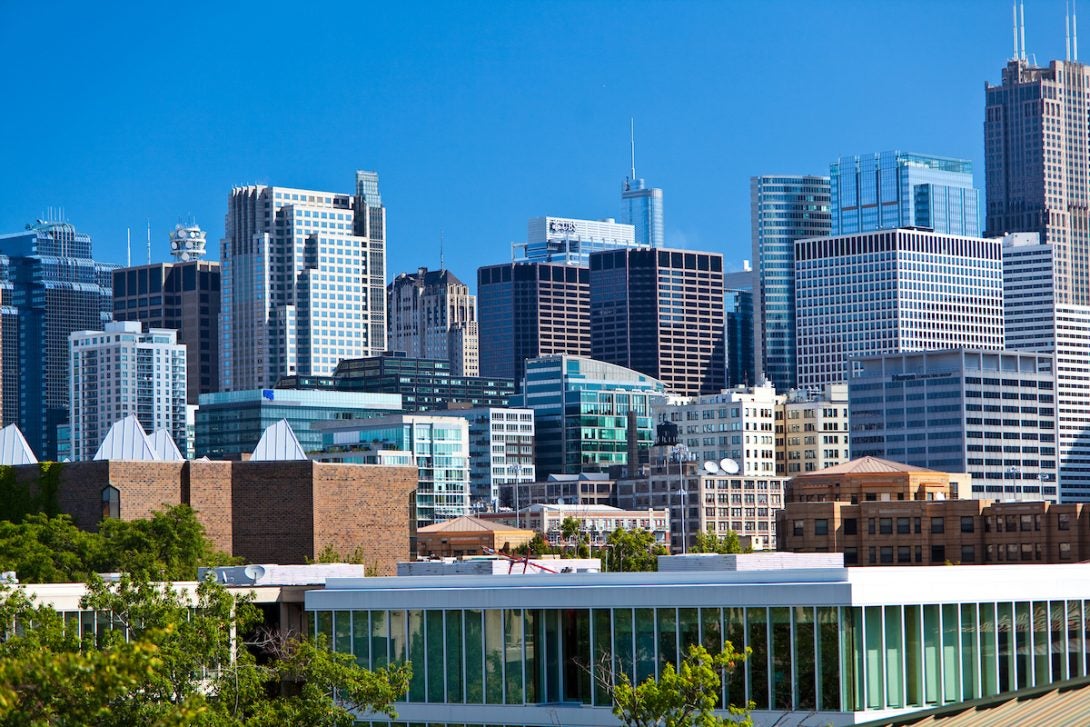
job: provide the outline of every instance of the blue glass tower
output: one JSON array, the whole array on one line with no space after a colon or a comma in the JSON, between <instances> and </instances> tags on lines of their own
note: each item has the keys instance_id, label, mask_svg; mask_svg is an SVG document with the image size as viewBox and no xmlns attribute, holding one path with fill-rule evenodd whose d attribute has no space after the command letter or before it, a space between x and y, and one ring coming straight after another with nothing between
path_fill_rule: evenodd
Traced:
<instances>
[{"instance_id":1,"label":"blue glass tower","mask_svg":"<svg viewBox=\"0 0 1090 727\"><path fill-rule=\"evenodd\" d=\"M838 235L908 227L928 228L940 233L977 237L980 233L978 191L973 187L972 164L967 160L891 151L880 153L841 157L830 166L832 235Z\"/></svg>"},{"instance_id":2,"label":"blue glass tower","mask_svg":"<svg viewBox=\"0 0 1090 727\"><path fill-rule=\"evenodd\" d=\"M84 330L103 330L105 323L112 319L112 272L117 266L93 261L90 235L79 232L68 222L39 221L22 232L0 235L0 290L2 294L3 336L2 357L3 383L2 402L4 423L16 423L40 459L55 459L57 450L56 427L67 421L69 401L69 333Z\"/></svg>"},{"instance_id":3,"label":"blue glass tower","mask_svg":"<svg viewBox=\"0 0 1090 727\"><path fill-rule=\"evenodd\" d=\"M795 387L797 358L796 353L794 244L797 239L826 236L830 233L829 200L829 177L773 175L751 178L751 215L753 256L756 266L756 286L753 303L755 383L768 379L781 393Z\"/></svg>"},{"instance_id":4,"label":"blue glass tower","mask_svg":"<svg viewBox=\"0 0 1090 727\"><path fill-rule=\"evenodd\" d=\"M724 279L725 337L726 385L729 389L740 384L753 385L755 381L754 352L753 285L754 273L748 269L740 272L726 273Z\"/></svg>"},{"instance_id":5,"label":"blue glass tower","mask_svg":"<svg viewBox=\"0 0 1090 727\"><path fill-rule=\"evenodd\" d=\"M655 247L665 247L665 241L663 207L663 190L659 188L647 187L643 178L625 179L622 189L622 201L621 222L635 226L635 239L637 244Z\"/></svg>"}]
</instances>

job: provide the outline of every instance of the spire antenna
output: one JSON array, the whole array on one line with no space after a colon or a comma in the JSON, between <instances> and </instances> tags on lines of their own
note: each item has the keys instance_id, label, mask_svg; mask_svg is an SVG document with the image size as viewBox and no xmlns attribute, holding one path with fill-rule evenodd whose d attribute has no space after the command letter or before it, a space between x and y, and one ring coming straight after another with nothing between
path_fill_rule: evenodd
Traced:
<instances>
[{"instance_id":1,"label":"spire antenna","mask_svg":"<svg viewBox=\"0 0 1090 727\"><path fill-rule=\"evenodd\" d=\"M127 262L126 267L131 267L131 227L127 227Z\"/></svg>"},{"instance_id":2,"label":"spire antenna","mask_svg":"<svg viewBox=\"0 0 1090 727\"><path fill-rule=\"evenodd\" d=\"M636 177L635 168L635 155L634 132L634 117L630 117L630 142L631 164L631 179L634 181Z\"/></svg>"},{"instance_id":3,"label":"spire antenna","mask_svg":"<svg viewBox=\"0 0 1090 727\"><path fill-rule=\"evenodd\" d=\"M1070 2L1067 0L1065 3L1065 61L1071 61L1071 44L1070 21Z\"/></svg>"},{"instance_id":4,"label":"spire antenna","mask_svg":"<svg viewBox=\"0 0 1090 727\"><path fill-rule=\"evenodd\" d=\"M440 231L440 271L445 270L444 238L444 232L442 228Z\"/></svg>"},{"instance_id":5,"label":"spire antenna","mask_svg":"<svg viewBox=\"0 0 1090 727\"><path fill-rule=\"evenodd\" d=\"M1018 39L1018 17L1017 0L1012 0L1012 24L1013 46L1013 59L1017 61L1020 57Z\"/></svg>"},{"instance_id":6,"label":"spire antenna","mask_svg":"<svg viewBox=\"0 0 1090 727\"><path fill-rule=\"evenodd\" d=\"M1026 60L1025 29L1024 6L1024 0L1020 1L1020 25L1019 32L1021 52L1020 57L1021 60Z\"/></svg>"},{"instance_id":7,"label":"spire antenna","mask_svg":"<svg viewBox=\"0 0 1090 727\"><path fill-rule=\"evenodd\" d=\"M150 265L152 261L151 242L150 217L147 220L147 263Z\"/></svg>"},{"instance_id":8,"label":"spire antenna","mask_svg":"<svg viewBox=\"0 0 1090 727\"><path fill-rule=\"evenodd\" d=\"M1078 62L1078 52L1077 29L1077 0L1072 0L1072 31L1073 35L1072 40L1072 61Z\"/></svg>"}]
</instances>

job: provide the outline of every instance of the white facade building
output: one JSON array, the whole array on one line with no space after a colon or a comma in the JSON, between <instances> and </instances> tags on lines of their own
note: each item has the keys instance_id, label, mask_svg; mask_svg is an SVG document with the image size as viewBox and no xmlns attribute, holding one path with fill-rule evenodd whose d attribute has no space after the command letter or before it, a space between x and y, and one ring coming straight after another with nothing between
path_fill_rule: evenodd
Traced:
<instances>
[{"instance_id":1,"label":"white facade building","mask_svg":"<svg viewBox=\"0 0 1090 727\"><path fill-rule=\"evenodd\" d=\"M796 341L798 357L797 386L801 388L848 381L851 375L850 359L870 355L964 347L999 350L1004 347L1002 249L1000 240L939 234L919 229L898 229L796 241L795 250Z\"/></svg>"},{"instance_id":2,"label":"white facade building","mask_svg":"<svg viewBox=\"0 0 1090 727\"><path fill-rule=\"evenodd\" d=\"M376 355L386 351L385 210L378 195L376 174L360 171L355 195L260 185L234 188L229 195L225 234L221 244L222 284L220 343L220 380L223 391L272 388L283 375L330 375L340 360Z\"/></svg>"},{"instance_id":3,"label":"white facade building","mask_svg":"<svg viewBox=\"0 0 1090 727\"><path fill-rule=\"evenodd\" d=\"M186 346L176 343L176 330L154 329L143 332L140 322L112 322L106 324L105 331L77 331L70 334L70 400L71 456L74 461L90 460L113 424L132 413L147 431L167 430L184 453L188 448L186 390Z\"/></svg>"},{"instance_id":4,"label":"white facade building","mask_svg":"<svg viewBox=\"0 0 1090 727\"><path fill-rule=\"evenodd\" d=\"M474 502L486 507L494 507L501 499L501 486L537 481L534 460L534 414L532 409L481 407L480 408L433 411L432 415L457 417L467 420L469 428L469 444L471 495Z\"/></svg>"},{"instance_id":5,"label":"white facade building","mask_svg":"<svg viewBox=\"0 0 1090 727\"><path fill-rule=\"evenodd\" d=\"M598 251L637 246L635 225L618 223L612 218L601 220L587 220L546 216L531 218L528 223L527 242L513 245L514 260L521 261L557 263L584 266L589 265L589 254Z\"/></svg>"}]
</instances>

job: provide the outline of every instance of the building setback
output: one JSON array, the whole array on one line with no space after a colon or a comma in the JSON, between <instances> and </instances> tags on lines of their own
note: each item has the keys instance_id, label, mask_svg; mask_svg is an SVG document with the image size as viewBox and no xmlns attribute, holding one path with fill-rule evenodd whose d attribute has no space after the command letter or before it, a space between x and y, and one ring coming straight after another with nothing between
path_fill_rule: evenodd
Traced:
<instances>
[{"instance_id":1,"label":"building setback","mask_svg":"<svg viewBox=\"0 0 1090 727\"><path fill-rule=\"evenodd\" d=\"M448 360L454 376L479 376L479 358L476 296L469 294L469 288L448 270L430 271L422 267L415 273L400 273L388 287L389 350L419 358Z\"/></svg>"},{"instance_id":2,"label":"building setback","mask_svg":"<svg viewBox=\"0 0 1090 727\"><path fill-rule=\"evenodd\" d=\"M479 319L481 374L486 377L502 377L521 382L527 359L556 354L590 356L589 289L589 270L585 267L561 264L517 262L481 267L478 271L478 315Z\"/></svg>"},{"instance_id":3,"label":"building setback","mask_svg":"<svg viewBox=\"0 0 1090 727\"><path fill-rule=\"evenodd\" d=\"M360 171L355 195L260 185L234 188L229 195L224 239L221 244L222 285L220 385L226 391L268 388L287 375L329 375L341 359L376 354L386 350L385 211L378 196L377 175Z\"/></svg>"},{"instance_id":4,"label":"building setback","mask_svg":"<svg viewBox=\"0 0 1090 727\"><path fill-rule=\"evenodd\" d=\"M847 381L851 376L851 359L869 355L961 347L1000 350L1004 345L1001 241L945 235L919 230L900 229L797 241L795 247L798 384L800 388Z\"/></svg>"},{"instance_id":5,"label":"building setback","mask_svg":"<svg viewBox=\"0 0 1090 727\"><path fill-rule=\"evenodd\" d=\"M70 334L71 368L70 413L71 459L75 461L92 459L113 423L133 414L148 432L165 429L183 452L187 451L186 402L187 380L185 346L177 343L176 331L167 329L150 329L144 332L139 322L112 322L106 324L104 331L77 331Z\"/></svg>"},{"instance_id":6,"label":"building setback","mask_svg":"<svg viewBox=\"0 0 1090 727\"><path fill-rule=\"evenodd\" d=\"M69 335L77 330L101 330L111 317L111 276L115 266L97 262L92 257L91 235L78 232L69 222L39 221L25 231L0 236L0 288L3 318L2 375L3 422L17 424L40 459L56 459L57 426L67 421L70 394Z\"/></svg>"},{"instance_id":7,"label":"building setback","mask_svg":"<svg viewBox=\"0 0 1090 727\"><path fill-rule=\"evenodd\" d=\"M758 383L767 378L781 393L796 387L797 373L795 315L795 240L823 236L831 233L829 177L815 176L781 175L751 177L751 222L752 256L756 269L756 285L754 293L754 357L757 377L751 383Z\"/></svg>"},{"instance_id":8,"label":"building setback","mask_svg":"<svg viewBox=\"0 0 1090 727\"><path fill-rule=\"evenodd\" d=\"M201 394L219 391L219 353L218 338L221 282L219 262L192 259L186 262L162 263L113 270L113 318L119 321L139 321L149 328L166 328L176 330L179 343L187 347L187 402L196 405Z\"/></svg>"},{"instance_id":9,"label":"building setback","mask_svg":"<svg viewBox=\"0 0 1090 727\"><path fill-rule=\"evenodd\" d=\"M723 275L723 259L721 254L676 250L642 248L595 253L590 256L590 333L592 358L630 368L660 380L670 392L682 395L714 394L725 387Z\"/></svg>"}]
</instances>

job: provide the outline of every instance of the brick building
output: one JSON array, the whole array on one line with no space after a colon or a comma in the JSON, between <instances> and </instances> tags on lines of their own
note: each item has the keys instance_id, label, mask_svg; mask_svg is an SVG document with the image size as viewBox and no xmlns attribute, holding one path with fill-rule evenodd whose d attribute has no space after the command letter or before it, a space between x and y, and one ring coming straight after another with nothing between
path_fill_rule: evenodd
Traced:
<instances>
[{"instance_id":1,"label":"brick building","mask_svg":"<svg viewBox=\"0 0 1090 727\"><path fill-rule=\"evenodd\" d=\"M422 527L417 531L418 551L421 556L450 557L458 557L484 554L488 551L509 551L527 543L535 536L534 531L515 527L502 522L488 521L470 516L463 516L454 519Z\"/></svg>"},{"instance_id":2,"label":"brick building","mask_svg":"<svg viewBox=\"0 0 1090 727\"><path fill-rule=\"evenodd\" d=\"M255 563L299 564L330 547L347 556L359 547L368 563L381 574L394 574L397 562L412 557L416 521L410 516L417 479L416 467L318 463L311 461L101 461L58 464L56 499L59 511L70 515L78 527L93 531L104 517L116 516L127 520L144 518L166 506L187 504L194 508L215 547ZM17 478L34 490L42 479L37 463L14 467Z\"/></svg>"},{"instance_id":3,"label":"brick building","mask_svg":"<svg viewBox=\"0 0 1090 727\"><path fill-rule=\"evenodd\" d=\"M921 565L1003 563L1052 563L1075 562L1090 559L1090 510L1077 503L1055 504L1044 501L1001 502L975 499L958 499L959 492L964 492L969 475L939 472L870 457L795 477L788 486L786 506L776 518L779 549L796 552L843 552L846 565Z\"/></svg>"}]
</instances>

